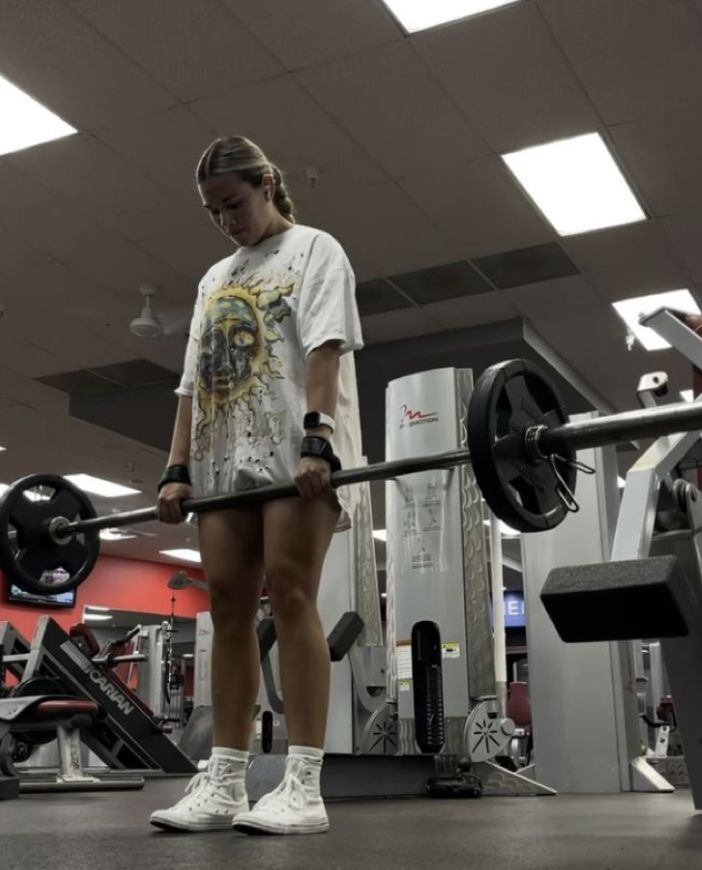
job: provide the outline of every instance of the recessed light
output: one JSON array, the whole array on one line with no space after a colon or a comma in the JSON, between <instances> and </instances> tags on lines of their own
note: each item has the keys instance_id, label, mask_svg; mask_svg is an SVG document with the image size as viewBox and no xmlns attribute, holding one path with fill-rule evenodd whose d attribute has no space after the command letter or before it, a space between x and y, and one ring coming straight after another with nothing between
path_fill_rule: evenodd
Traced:
<instances>
[{"instance_id":1,"label":"recessed light","mask_svg":"<svg viewBox=\"0 0 702 870\"><path fill-rule=\"evenodd\" d=\"M160 551L161 554L168 556L174 559L189 561L200 563L201 561L201 557L199 551L188 548L182 548L178 549L173 549Z\"/></svg>"},{"instance_id":2,"label":"recessed light","mask_svg":"<svg viewBox=\"0 0 702 870\"><path fill-rule=\"evenodd\" d=\"M68 124L6 79L0 75L0 117L3 121L0 127L0 155L14 152L76 133L76 129Z\"/></svg>"},{"instance_id":3,"label":"recessed light","mask_svg":"<svg viewBox=\"0 0 702 870\"><path fill-rule=\"evenodd\" d=\"M652 313L660 308L667 307L686 314L700 314L700 309L688 289L679 289L620 301L611 303L630 331L646 350L656 350L669 348L670 344L650 327L642 326L639 321L643 317Z\"/></svg>"},{"instance_id":4,"label":"recessed light","mask_svg":"<svg viewBox=\"0 0 702 870\"><path fill-rule=\"evenodd\" d=\"M425 0L384 0L384 2L406 31L412 33L465 18L515 2L515 0L433 0L429 2Z\"/></svg>"},{"instance_id":5,"label":"recessed light","mask_svg":"<svg viewBox=\"0 0 702 870\"><path fill-rule=\"evenodd\" d=\"M373 529L373 538L380 541L387 541L387 529Z\"/></svg>"},{"instance_id":6,"label":"recessed light","mask_svg":"<svg viewBox=\"0 0 702 870\"><path fill-rule=\"evenodd\" d=\"M503 160L543 214L562 237L644 220L646 216L599 133L592 133L528 148L504 155Z\"/></svg>"},{"instance_id":7,"label":"recessed light","mask_svg":"<svg viewBox=\"0 0 702 870\"><path fill-rule=\"evenodd\" d=\"M132 495L139 494L140 490L134 489L86 474L74 474L70 475L65 475L66 479L73 483L85 492L108 498L121 497Z\"/></svg>"},{"instance_id":8,"label":"recessed light","mask_svg":"<svg viewBox=\"0 0 702 870\"><path fill-rule=\"evenodd\" d=\"M618 487L619 489L623 489L625 487L626 483L625 479L623 477L619 476L618 477L617 481L618 483Z\"/></svg>"}]
</instances>

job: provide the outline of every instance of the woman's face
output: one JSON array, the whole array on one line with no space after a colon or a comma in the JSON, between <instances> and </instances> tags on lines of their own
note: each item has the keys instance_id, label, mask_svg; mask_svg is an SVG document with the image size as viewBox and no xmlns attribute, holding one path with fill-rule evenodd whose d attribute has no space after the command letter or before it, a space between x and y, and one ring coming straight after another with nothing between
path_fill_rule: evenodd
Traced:
<instances>
[{"instance_id":1,"label":"woman's face","mask_svg":"<svg viewBox=\"0 0 702 870\"><path fill-rule=\"evenodd\" d=\"M242 181L235 172L208 179L200 183L199 188L203 205L208 211L214 223L223 234L240 246L249 246L257 244L265 235L275 215L275 210L271 199L266 199L266 191L273 193L273 177L265 174L261 186L256 188L246 181Z\"/></svg>"}]
</instances>

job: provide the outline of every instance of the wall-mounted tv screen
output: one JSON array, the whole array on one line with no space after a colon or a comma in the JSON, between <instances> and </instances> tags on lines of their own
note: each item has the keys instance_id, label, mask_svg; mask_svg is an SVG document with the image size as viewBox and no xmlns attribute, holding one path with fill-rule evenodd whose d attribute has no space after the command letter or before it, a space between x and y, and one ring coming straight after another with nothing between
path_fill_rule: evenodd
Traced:
<instances>
[{"instance_id":1,"label":"wall-mounted tv screen","mask_svg":"<svg viewBox=\"0 0 702 870\"><path fill-rule=\"evenodd\" d=\"M28 592L13 584L8 577L8 590L7 601L11 602L43 607L74 608L76 601L76 589L54 595L48 594L37 594ZM54 571L44 573L42 580L47 581L53 580L58 583L69 576L63 569L59 568Z\"/></svg>"}]
</instances>

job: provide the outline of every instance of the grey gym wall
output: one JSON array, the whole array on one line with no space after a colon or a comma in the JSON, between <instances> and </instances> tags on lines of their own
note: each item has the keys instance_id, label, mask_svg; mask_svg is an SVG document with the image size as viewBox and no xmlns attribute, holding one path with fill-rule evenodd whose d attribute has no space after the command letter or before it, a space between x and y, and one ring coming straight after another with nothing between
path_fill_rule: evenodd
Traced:
<instances>
[{"instance_id":1,"label":"grey gym wall","mask_svg":"<svg viewBox=\"0 0 702 870\"><path fill-rule=\"evenodd\" d=\"M579 474L576 495L581 511L567 517L561 525L548 532L522 536L530 695L535 746L535 778L562 793L615 793L620 791L620 757L613 697L618 688L613 681L612 651L609 643L566 644L561 641L540 600L541 590L550 569L562 565L601 562L609 558L619 503L615 449L581 450L578 459L595 468L595 475ZM572 419L586 419L597 415L587 414Z\"/></svg>"}]
</instances>

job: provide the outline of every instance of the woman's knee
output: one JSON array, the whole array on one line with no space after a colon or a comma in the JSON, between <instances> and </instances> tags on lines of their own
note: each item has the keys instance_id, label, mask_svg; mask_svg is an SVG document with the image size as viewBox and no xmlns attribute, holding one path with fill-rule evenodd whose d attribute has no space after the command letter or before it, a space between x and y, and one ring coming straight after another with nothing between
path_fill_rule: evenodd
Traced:
<instances>
[{"instance_id":1,"label":"woman's knee","mask_svg":"<svg viewBox=\"0 0 702 870\"><path fill-rule=\"evenodd\" d=\"M311 611L316 611L316 594L312 591L316 586L301 568L295 562L278 562L266 567L266 583L269 594L274 616L285 619L293 619L305 616Z\"/></svg>"},{"instance_id":2,"label":"woman's knee","mask_svg":"<svg viewBox=\"0 0 702 870\"><path fill-rule=\"evenodd\" d=\"M243 588L239 585L233 583L231 578L208 578L208 582L210 598L210 611L215 628L238 628L243 629L254 625L259 605L260 595L260 589Z\"/></svg>"}]
</instances>

